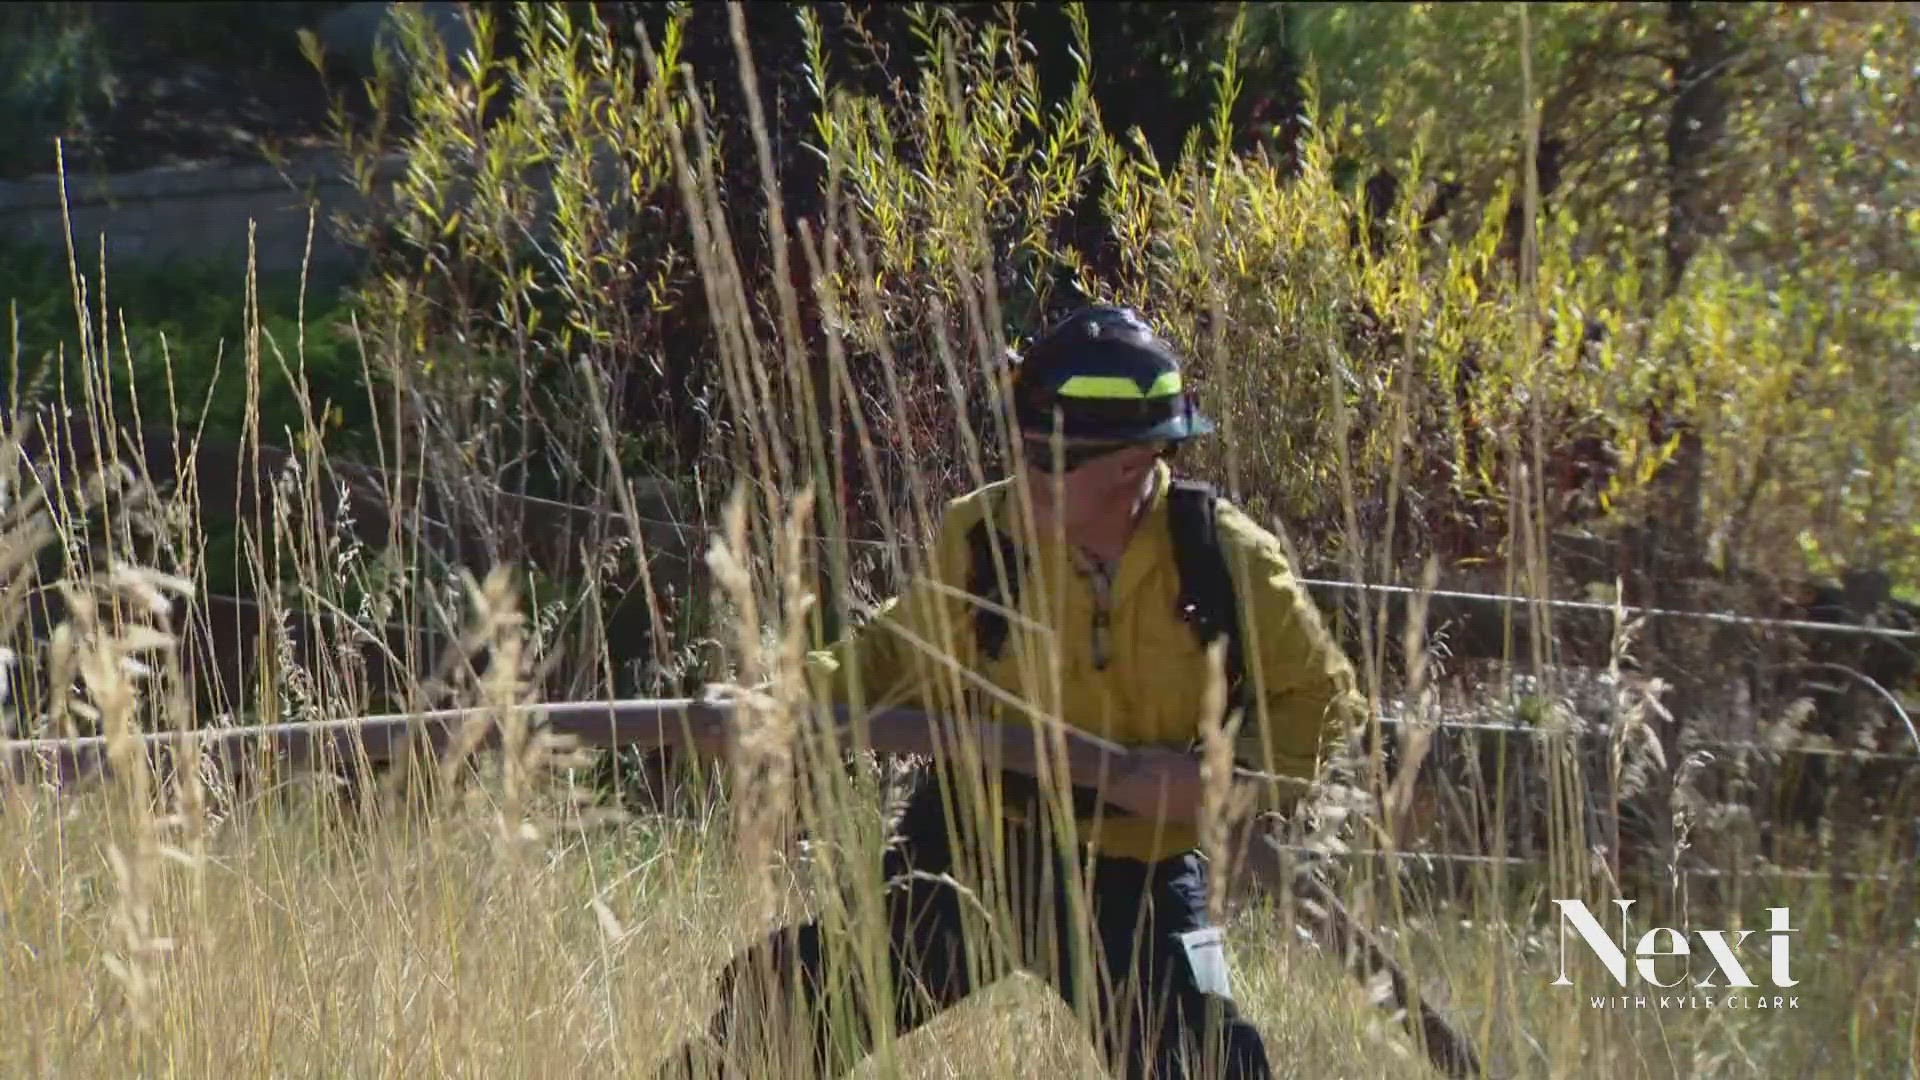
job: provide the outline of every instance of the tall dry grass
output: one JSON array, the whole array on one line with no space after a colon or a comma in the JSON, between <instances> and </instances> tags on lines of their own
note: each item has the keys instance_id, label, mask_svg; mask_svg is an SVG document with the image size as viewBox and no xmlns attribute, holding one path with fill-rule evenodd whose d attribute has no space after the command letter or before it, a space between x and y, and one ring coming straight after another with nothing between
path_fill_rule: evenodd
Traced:
<instances>
[{"instance_id":1,"label":"tall dry grass","mask_svg":"<svg viewBox=\"0 0 1920 1080\"><path fill-rule=\"evenodd\" d=\"M422 546L428 522L399 519L392 551L355 552L323 515L324 441L305 431L306 465L275 500L242 510L255 577L352 616L438 624L457 643L435 671L408 657L409 697L489 705L509 752L402 772L349 808L327 782L138 768L132 733L207 725L185 691L191 629L172 599L198 579L193 492L120 461L79 492L43 486L10 451L0 569L15 667L6 734L100 730L118 755L113 783L62 791L10 779L0 793L0 1011L10 1018L0 1071L23 1075L648 1075L705 1021L725 961L782 920L819 918L853 982L837 1000L836 1025L848 1037L885 1012L883 912L872 880L887 833L889 773L845 746L805 700L801 653L818 632L817 562L848 582L855 561L832 464L852 457L895 485L878 500L893 583L909 581L945 491L990 477L1018 454L1000 423L958 424L942 454L919 459L875 419L908 424L933 402L967 417L1006 341L994 251L999 235L1039 229L1073 189L1072 169L1054 160L1027 174L1007 166L1018 140L987 82L960 76L1006 63L1014 93L1032 92L1032 72L1002 38L965 55L950 36L927 73L917 131L927 184L907 185L881 109L846 97L829 102L827 221L795 222L799 260L776 228L777 290L759 310L723 205L703 102L678 90L669 47L647 51L624 112L583 108L563 91L612 70L607 54L539 53L548 85L527 103L648 133L637 162L683 206L735 433L731 498L705 556L712 582L710 640L659 645L721 649L740 702L739 753L689 814L628 818L591 803L580 761L516 726L510 706L533 694L547 640L511 574L463 578L402 554ZM1660 773L1670 786L1671 859L1713 833L1718 806L1688 785L1699 759L1660 759L1658 692L1623 671L1631 641L1622 626L1610 690L1618 708L1606 790L1592 790L1575 757L1580 716L1549 704L1537 739L1503 741L1491 772L1439 793L1482 820L1488 862L1452 889L1388 857L1410 846L1419 786L1372 751L1342 761L1312 836L1340 893L1507 1076L1907 1076L1920 1049L1920 947L1912 920L1912 880L1889 823L1880 885L1751 877L1703 894L1678 874L1654 892L1597 854L1590 818ZM1182 310L1152 284L1173 281L1208 319L1202 357L1230 428L1197 464L1268 483L1274 501L1338 507L1342 555L1356 573L1394 565L1394 525L1373 520L1369 493L1405 481L1407 432L1420 414L1417 334L1476 334L1516 353L1509 375L1548 389L1568 371L1535 361L1524 306L1450 305L1438 328L1414 327L1362 393L1345 394L1341 334L1309 289L1257 291L1290 268L1411 312L1428 296L1415 255L1337 266L1339 207L1323 146L1308 149L1306 181L1285 189L1257 162L1148 174L1096 131L1083 95L1058 122L1062 145L1085 141L1115 173L1117 229L1140 232L1138 273L1116 291ZM1561 945L1547 900L1634 898L1664 925L1761 928L1768 906L1789 906L1797 1009L1595 1009L1605 975L1574 960L1578 987L1552 987ZM1295 933L1286 897L1222 893L1238 997L1288 1074L1421 1077L1430 1070L1378 999ZM1107 1018L1072 1014L1032 979L1014 974L904 1041L880 1031L866 1071L915 1076L1099 1075L1084 1029ZM365 327L366 367L392 415L433 419L401 457L459 443L477 372L439 372L445 387L400 386L447 329L397 320ZM1429 642L1373 619L1357 657L1373 709L1407 716L1396 759L1418 765L1448 696L1431 676ZM262 719L353 715L372 700L348 650L297 657L282 639L244 712ZM1541 393L1503 429L1512 534L1539 560ZM1551 776L1544 868L1508 865L1511 757L1539 761ZM1014 924L1002 877L989 862L964 874L978 975L999 977ZM608 463L632 517L616 422L604 397L582 390L591 427L567 449ZM584 191L585 161L562 163L561 245L605 242ZM1263 318L1323 363L1275 374L1244 358ZM794 1075L794 1033L774 1026L741 1048L746 1075ZM87 410L109 409L115 335L82 334ZM82 271L77 247L71 270L80 326L110 325L102 276ZM1603 289L1549 249L1524 274L1538 287ZM1054 697L1020 704L1040 718L1058 713L1058 659L1039 647L1020 661ZM241 352L250 373L298 362L298 346L251 333ZM26 637L28 598L54 588L69 599L47 640ZM937 696L959 708L980 690L934 643ZM427 466L430 475L514 446L497 427ZM977 783L955 791L956 809L992 818L997 793ZM1439 285L1448 298L1470 290L1472 252ZM823 315L819 348L804 337L803 300ZM1210 857L1229 845L1217 814L1205 829ZM770 167L759 174L769 207L783 203ZM764 117L753 116L759 162L770 154ZM1294 458L1330 463L1324 474L1295 475ZM430 159L408 181L437 193ZM1071 840L1072 815L1056 812L1047 825ZM1148 265L1152 237L1174 261ZM1537 573L1513 584L1545 595Z\"/></svg>"}]
</instances>

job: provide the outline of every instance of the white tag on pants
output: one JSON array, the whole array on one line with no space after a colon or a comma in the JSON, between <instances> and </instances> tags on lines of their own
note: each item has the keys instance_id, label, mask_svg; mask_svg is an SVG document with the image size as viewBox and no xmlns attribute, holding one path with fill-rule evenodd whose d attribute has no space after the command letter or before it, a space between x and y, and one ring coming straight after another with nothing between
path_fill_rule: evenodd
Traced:
<instances>
[{"instance_id":1,"label":"white tag on pants","mask_svg":"<svg viewBox=\"0 0 1920 1080\"><path fill-rule=\"evenodd\" d=\"M1203 993L1215 995L1228 1000L1232 998L1223 929L1215 926L1178 934L1181 941L1196 983L1196 988Z\"/></svg>"}]
</instances>

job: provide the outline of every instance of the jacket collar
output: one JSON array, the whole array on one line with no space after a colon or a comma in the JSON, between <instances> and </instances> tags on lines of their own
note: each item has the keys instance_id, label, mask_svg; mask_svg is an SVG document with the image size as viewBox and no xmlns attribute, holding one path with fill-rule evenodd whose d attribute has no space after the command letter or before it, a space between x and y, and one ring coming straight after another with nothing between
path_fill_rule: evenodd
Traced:
<instances>
[{"instance_id":1,"label":"jacket collar","mask_svg":"<svg viewBox=\"0 0 1920 1080\"><path fill-rule=\"evenodd\" d=\"M1113 584L1113 600L1116 606L1122 604L1134 587L1147 577L1154 565L1168 554L1171 544L1168 515L1168 492L1171 482L1171 468L1164 459L1154 462L1151 491L1116 568Z\"/></svg>"},{"instance_id":2,"label":"jacket collar","mask_svg":"<svg viewBox=\"0 0 1920 1080\"><path fill-rule=\"evenodd\" d=\"M1112 600L1117 607L1139 583L1147 577L1156 563L1167 556L1171 545L1168 516L1168 493L1172 479L1171 468L1164 459L1154 463L1147 499L1113 573ZM1064 551L1055 550L1053 533L1043 530L1036 537L1031 531L1017 485L1008 483L994 523L1021 543L1031 536L1038 541L1038 551L1046 555L1042 562L1049 567L1070 566Z\"/></svg>"}]
</instances>

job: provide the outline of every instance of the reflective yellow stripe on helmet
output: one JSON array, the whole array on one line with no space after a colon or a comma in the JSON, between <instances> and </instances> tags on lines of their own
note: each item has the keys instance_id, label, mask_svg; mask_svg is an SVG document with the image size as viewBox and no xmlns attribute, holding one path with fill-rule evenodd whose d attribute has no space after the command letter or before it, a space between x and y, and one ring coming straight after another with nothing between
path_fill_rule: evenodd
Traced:
<instances>
[{"instance_id":1,"label":"reflective yellow stripe on helmet","mask_svg":"<svg viewBox=\"0 0 1920 1080\"><path fill-rule=\"evenodd\" d=\"M1122 376L1102 376L1082 375L1069 378L1059 387L1057 394L1062 397L1105 399L1137 399L1170 396L1180 393L1183 387L1179 371L1167 371L1159 375L1151 386L1143 393L1136 381Z\"/></svg>"}]
</instances>

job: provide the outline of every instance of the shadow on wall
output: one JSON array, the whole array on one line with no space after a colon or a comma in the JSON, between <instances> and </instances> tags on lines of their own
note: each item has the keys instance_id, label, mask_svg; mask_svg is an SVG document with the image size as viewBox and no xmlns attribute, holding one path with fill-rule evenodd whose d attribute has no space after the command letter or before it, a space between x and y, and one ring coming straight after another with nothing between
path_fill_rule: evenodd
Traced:
<instances>
[{"instance_id":1,"label":"shadow on wall","mask_svg":"<svg viewBox=\"0 0 1920 1080\"><path fill-rule=\"evenodd\" d=\"M6 127L33 155L32 174L0 183L0 241L65 251L68 229L81 262L96 263L103 235L110 259L160 263L182 259L245 264L251 235L262 274L299 273L312 230L312 268L321 283L350 276L356 259L329 223L335 214L360 208L343 159L323 148L330 87L349 92L374 73L375 52L397 55L392 3L346 4L170 4L157 19L153 5L98 4L56 26L23 25L20 5L11 26L0 24L11 48L0 47L0 61L21 61L18 50L55 51L71 38L87 49L94 67L74 72L74 62L51 57L38 69L0 73L0 101L15 113ZM40 84L64 71L68 82L87 74L108 91L68 103L61 115L21 130L23 103L59 95ZM472 44L457 4L413 4L453 56ZM302 57L301 35L311 29L324 55L325 79ZM65 143L67 186L64 202L55 170L55 137ZM398 174L384 161L375 183Z\"/></svg>"}]
</instances>

